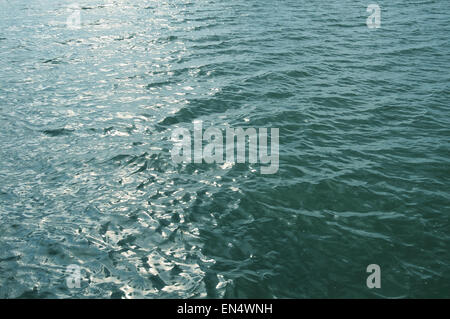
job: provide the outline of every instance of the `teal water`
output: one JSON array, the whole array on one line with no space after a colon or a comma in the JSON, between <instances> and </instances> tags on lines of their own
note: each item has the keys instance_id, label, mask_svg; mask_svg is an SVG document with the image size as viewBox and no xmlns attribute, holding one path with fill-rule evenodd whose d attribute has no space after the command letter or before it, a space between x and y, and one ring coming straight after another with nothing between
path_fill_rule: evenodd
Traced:
<instances>
[{"instance_id":1,"label":"teal water","mask_svg":"<svg viewBox=\"0 0 450 319\"><path fill-rule=\"evenodd\" d=\"M0 298L111 298L248 298L389 298L450 297L449 170L450 113L449 2L445 0L387 1L221 0L125 1L80 1L80 29L67 28L66 21L73 11L68 0L0 1ZM192 120L203 120L204 126L269 127L280 128L280 162L277 174L261 175L257 164L174 164L170 156L172 131L178 127L192 128ZM381 266L381 289L366 288L366 268L370 263ZM366 25L368 3L378 3L381 8L381 29L369 29ZM81 287L71 289L66 286L67 265L81 266Z\"/></svg>"}]
</instances>

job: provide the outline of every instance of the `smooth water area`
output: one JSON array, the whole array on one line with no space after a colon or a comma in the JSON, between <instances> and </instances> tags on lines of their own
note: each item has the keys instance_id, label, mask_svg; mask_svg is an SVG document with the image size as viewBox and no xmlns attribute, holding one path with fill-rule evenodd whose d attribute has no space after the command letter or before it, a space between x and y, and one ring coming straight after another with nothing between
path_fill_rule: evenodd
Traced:
<instances>
[{"instance_id":1,"label":"smooth water area","mask_svg":"<svg viewBox=\"0 0 450 319\"><path fill-rule=\"evenodd\" d=\"M371 29L366 25L368 1L244 0L175 0L171 1L69 0L1 0L0 13L0 298L61 298L341 298L350 297L373 298L450 297L450 186L450 89L449 0L377 1L381 8L381 28ZM259 164L175 164L170 157L172 131L182 126L191 129L193 120L202 120L205 127L229 127L280 128L279 171L275 174L261 175ZM366 285L368 264L381 266L381 289L369 289ZM70 289L66 283L68 265L81 266L81 288ZM72 28L67 19L78 12L81 25Z\"/></svg>"}]
</instances>

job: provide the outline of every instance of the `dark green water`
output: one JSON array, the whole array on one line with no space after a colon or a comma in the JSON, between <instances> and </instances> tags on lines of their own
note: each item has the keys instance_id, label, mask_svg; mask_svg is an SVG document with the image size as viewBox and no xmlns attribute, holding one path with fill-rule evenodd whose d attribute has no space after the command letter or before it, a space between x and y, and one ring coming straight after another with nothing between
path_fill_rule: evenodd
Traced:
<instances>
[{"instance_id":1,"label":"dark green water","mask_svg":"<svg viewBox=\"0 0 450 319\"><path fill-rule=\"evenodd\" d=\"M79 1L81 27L70 30L65 21L73 12L70 1L0 1L0 298L126 297L130 298L209 297L307 298L376 297L450 297L449 170L450 113L449 1L341 1L267 0ZM171 159L171 132L178 127L192 128L192 120L204 120L204 126L269 127L280 128L280 165L276 175L260 175L258 165L174 164ZM366 268L370 263L381 266L381 289L366 288ZM366 25L368 3L381 5L381 29L369 29ZM81 288L68 289L66 267L73 264L82 267Z\"/></svg>"}]
</instances>

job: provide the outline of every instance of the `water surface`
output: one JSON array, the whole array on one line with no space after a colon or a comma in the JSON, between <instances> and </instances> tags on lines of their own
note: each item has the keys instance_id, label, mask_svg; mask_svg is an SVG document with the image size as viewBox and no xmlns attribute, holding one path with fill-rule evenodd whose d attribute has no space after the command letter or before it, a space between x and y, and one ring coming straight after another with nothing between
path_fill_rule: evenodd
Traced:
<instances>
[{"instance_id":1,"label":"water surface","mask_svg":"<svg viewBox=\"0 0 450 319\"><path fill-rule=\"evenodd\" d=\"M69 29L65 21L74 11L69 0L0 1L0 298L65 298L175 298L234 298L450 297L449 170L450 113L449 2L444 0L376 1L382 8L382 28L370 30L366 25L368 1L241 0L105 1L79 1L81 27ZM261 175L258 165L174 164L170 156L172 131L178 127L191 128L194 119L218 127L275 127L280 129L280 166L277 175ZM375 263L382 267L382 289L366 288L366 266ZM66 266L73 264L82 266L82 285L78 290L66 287Z\"/></svg>"}]
</instances>

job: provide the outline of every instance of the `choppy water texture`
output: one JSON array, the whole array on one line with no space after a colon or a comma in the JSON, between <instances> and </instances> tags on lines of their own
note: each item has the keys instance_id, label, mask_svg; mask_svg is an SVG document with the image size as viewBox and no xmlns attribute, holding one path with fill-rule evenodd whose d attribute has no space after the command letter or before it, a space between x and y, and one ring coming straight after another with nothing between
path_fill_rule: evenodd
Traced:
<instances>
[{"instance_id":1,"label":"choppy water texture","mask_svg":"<svg viewBox=\"0 0 450 319\"><path fill-rule=\"evenodd\" d=\"M171 1L77 1L81 9L81 29L67 29L66 20L72 12L69 1L0 1L0 298L31 297L150 297L226 297L297 298L314 297L450 297L449 176L449 82L449 1L377 1L382 9L381 29L370 30L366 25L368 1L177 0ZM204 120L204 126L280 127L280 169L276 175L261 175L258 165L173 164L170 155L170 133L177 127L192 128L192 120ZM81 265L83 276L80 290L66 287L66 266ZM366 288L366 266L373 263L381 265L381 289Z\"/></svg>"}]
</instances>

